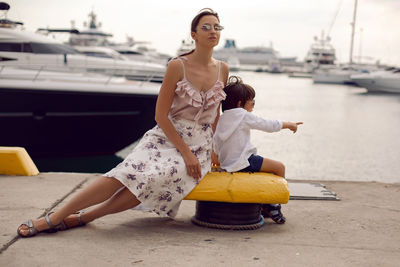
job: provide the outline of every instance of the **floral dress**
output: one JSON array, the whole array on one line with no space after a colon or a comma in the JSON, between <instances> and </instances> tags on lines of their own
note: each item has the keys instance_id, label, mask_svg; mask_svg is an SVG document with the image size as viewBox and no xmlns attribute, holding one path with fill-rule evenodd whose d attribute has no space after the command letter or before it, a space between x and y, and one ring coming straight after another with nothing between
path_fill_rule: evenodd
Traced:
<instances>
[{"instance_id":1,"label":"floral dress","mask_svg":"<svg viewBox=\"0 0 400 267\"><path fill-rule=\"evenodd\" d=\"M135 195L143 207L163 216L175 217L181 202L185 196L189 194L201 179L197 181L187 174L186 165L180 153L168 139L161 128L157 125L148 131L124 161L108 172L104 176L117 179ZM221 100L225 99L226 95L223 90L224 85L220 78L220 61L218 65L217 80L212 88L206 91L198 91L186 78L184 58L178 58L183 66L184 78L177 83L172 106L169 115L171 121L178 133L200 162L202 173L202 179L211 169L212 138L213 134L211 126L216 117L219 106Z\"/></svg>"}]
</instances>

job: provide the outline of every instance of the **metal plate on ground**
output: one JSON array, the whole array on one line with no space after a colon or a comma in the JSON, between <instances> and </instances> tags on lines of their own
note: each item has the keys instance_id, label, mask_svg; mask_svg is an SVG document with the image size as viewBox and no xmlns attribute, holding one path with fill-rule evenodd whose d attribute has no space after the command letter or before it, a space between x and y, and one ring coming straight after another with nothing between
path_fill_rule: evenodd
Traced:
<instances>
[{"instance_id":1,"label":"metal plate on ground","mask_svg":"<svg viewBox=\"0 0 400 267\"><path fill-rule=\"evenodd\" d=\"M341 200L337 196L335 192L326 189L325 185L318 183L307 183L293 182L289 182L290 200Z\"/></svg>"}]
</instances>

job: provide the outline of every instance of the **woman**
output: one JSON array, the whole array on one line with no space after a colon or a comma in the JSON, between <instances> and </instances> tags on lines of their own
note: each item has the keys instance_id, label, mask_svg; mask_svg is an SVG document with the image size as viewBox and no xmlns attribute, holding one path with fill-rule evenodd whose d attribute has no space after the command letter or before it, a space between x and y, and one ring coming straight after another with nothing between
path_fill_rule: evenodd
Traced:
<instances>
[{"instance_id":1,"label":"woman","mask_svg":"<svg viewBox=\"0 0 400 267\"><path fill-rule=\"evenodd\" d=\"M227 65L212 58L213 48L218 44L220 37L220 32L223 28L219 23L219 16L212 9L203 9L193 20L191 26L191 35L196 44L196 49L169 62L159 94L156 106L156 114L155 118L157 125L146 133L135 149L131 152L123 162L88 186L73 198L61 209L35 221L30 220L19 226L17 231L20 236L25 237L33 236L40 232L53 232L83 225L105 215L116 213L135 207L140 204L160 215L174 217L182 200L196 185L199 181L211 169L212 141L212 135L218 121L220 102L226 97L223 88L227 80L229 69ZM100 203L101 204L84 213L78 211Z\"/></svg>"}]
</instances>

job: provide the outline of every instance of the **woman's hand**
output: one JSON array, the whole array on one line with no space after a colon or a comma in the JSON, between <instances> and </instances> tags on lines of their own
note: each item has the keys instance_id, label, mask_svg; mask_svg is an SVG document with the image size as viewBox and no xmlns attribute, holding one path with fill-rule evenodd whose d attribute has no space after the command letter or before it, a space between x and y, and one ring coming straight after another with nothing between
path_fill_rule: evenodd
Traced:
<instances>
[{"instance_id":1,"label":"woman's hand","mask_svg":"<svg viewBox=\"0 0 400 267\"><path fill-rule=\"evenodd\" d=\"M218 155L213 151L211 155L212 165L212 167L219 167L220 165L219 158L218 160Z\"/></svg>"},{"instance_id":2,"label":"woman's hand","mask_svg":"<svg viewBox=\"0 0 400 267\"><path fill-rule=\"evenodd\" d=\"M183 157L186 165L188 175L193 177L195 180L199 180L200 179L202 174L201 172L201 168L200 163L196 156L191 152L189 153Z\"/></svg>"}]
</instances>

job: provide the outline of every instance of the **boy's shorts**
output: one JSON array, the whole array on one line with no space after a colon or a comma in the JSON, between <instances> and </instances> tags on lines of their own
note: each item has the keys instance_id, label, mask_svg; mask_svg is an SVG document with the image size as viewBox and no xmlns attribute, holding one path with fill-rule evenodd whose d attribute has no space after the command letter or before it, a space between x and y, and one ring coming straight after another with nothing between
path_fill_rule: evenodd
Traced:
<instances>
[{"instance_id":1,"label":"boy's shorts","mask_svg":"<svg viewBox=\"0 0 400 267\"><path fill-rule=\"evenodd\" d=\"M241 170L238 171L240 172L258 172L262 169L261 168L263 161L263 157L253 154L248 158L249 166Z\"/></svg>"}]
</instances>

